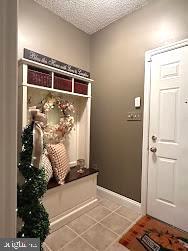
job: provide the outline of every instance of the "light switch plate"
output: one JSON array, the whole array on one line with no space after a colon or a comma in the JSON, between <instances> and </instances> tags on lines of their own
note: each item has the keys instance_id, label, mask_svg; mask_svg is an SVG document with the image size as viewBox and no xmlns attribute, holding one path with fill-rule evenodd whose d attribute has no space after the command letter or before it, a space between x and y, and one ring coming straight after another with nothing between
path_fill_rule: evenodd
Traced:
<instances>
[{"instance_id":1,"label":"light switch plate","mask_svg":"<svg viewBox=\"0 0 188 251\"><path fill-rule=\"evenodd\" d=\"M141 97L136 97L135 100L135 108L140 108L141 106Z\"/></svg>"},{"instance_id":2,"label":"light switch plate","mask_svg":"<svg viewBox=\"0 0 188 251\"><path fill-rule=\"evenodd\" d=\"M129 112L128 114L127 121L141 121L142 120L142 116L140 112Z\"/></svg>"}]
</instances>

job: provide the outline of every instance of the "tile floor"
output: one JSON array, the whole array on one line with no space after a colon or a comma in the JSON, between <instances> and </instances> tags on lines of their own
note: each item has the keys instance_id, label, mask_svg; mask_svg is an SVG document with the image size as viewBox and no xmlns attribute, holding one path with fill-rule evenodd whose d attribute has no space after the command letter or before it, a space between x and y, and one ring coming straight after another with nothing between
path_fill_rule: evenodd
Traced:
<instances>
[{"instance_id":1,"label":"tile floor","mask_svg":"<svg viewBox=\"0 0 188 251\"><path fill-rule=\"evenodd\" d=\"M45 251L124 251L129 250L117 242L126 231L135 221L139 216L139 212L133 210L115 203L114 202L98 196L99 200L99 205L90 211L49 235L45 242Z\"/></svg>"}]
</instances>

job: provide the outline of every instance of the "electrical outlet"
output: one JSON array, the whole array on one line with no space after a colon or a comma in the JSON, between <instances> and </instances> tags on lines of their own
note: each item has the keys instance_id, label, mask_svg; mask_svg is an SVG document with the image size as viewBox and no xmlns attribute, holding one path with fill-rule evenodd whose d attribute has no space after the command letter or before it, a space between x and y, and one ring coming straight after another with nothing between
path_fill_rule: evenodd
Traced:
<instances>
[{"instance_id":1,"label":"electrical outlet","mask_svg":"<svg viewBox=\"0 0 188 251\"><path fill-rule=\"evenodd\" d=\"M129 112L128 115L127 121L141 121L142 120L141 115L141 113L139 112Z\"/></svg>"}]
</instances>

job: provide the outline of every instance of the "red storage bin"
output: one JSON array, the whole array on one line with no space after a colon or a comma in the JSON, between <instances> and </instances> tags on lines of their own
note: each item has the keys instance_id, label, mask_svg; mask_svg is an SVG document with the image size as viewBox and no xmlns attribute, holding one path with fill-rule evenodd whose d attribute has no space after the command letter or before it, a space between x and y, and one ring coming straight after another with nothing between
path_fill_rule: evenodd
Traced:
<instances>
[{"instance_id":1,"label":"red storage bin","mask_svg":"<svg viewBox=\"0 0 188 251\"><path fill-rule=\"evenodd\" d=\"M88 93L88 84L86 83L75 81L74 86L74 92L80 94L87 95Z\"/></svg>"},{"instance_id":2,"label":"red storage bin","mask_svg":"<svg viewBox=\"0 0 188 251\"><path fill-rule=\"evenodd\" d=\"M52 83L52 79L51 74L42 72L32 69L28 69L28 75L27 80L28 84L36 85L40 86L47 87L51 88Z\"/></svg>"},{"instance_id":3,"label":"red storage bin","mask_svg":"<svg viewBox=\"0 0 188 251\"><path fill-rule=\"evenodd\" d=\"M71 92L72 92L72 79L62 77L58 76L54 76L54 88L57 89L66 91Z\"/></svg>"}]
</instances>

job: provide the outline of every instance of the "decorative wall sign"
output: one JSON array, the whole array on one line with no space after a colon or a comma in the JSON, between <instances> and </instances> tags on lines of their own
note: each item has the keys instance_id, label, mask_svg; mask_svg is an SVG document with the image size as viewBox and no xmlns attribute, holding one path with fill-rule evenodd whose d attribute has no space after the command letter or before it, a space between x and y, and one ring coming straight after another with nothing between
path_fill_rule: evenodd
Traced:
<instances>
[{"instance_id":1,"label":"decorative wall sign","mask_svg":"<svg viewBox=\"0 0 188 251\"><path fill-rule=\"evenodd\" d=\"M38 53L25 48L24 49L24 58L40 63L62 70L78 75L79 75L86 78L90 78L90 73L86 71L73 66L59 61L41 54Z\"/></svg>"}]
</instances>

